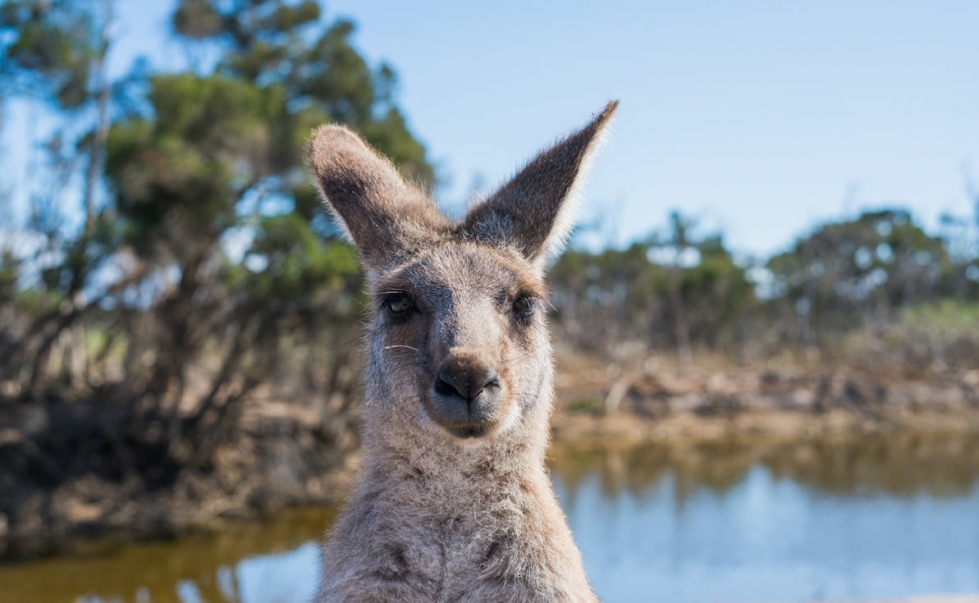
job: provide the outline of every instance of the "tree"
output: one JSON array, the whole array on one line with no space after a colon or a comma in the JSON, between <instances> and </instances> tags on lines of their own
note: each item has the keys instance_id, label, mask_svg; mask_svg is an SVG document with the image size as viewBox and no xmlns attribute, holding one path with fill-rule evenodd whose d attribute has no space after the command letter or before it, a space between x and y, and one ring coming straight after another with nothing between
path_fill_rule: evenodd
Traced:
<instances>
[{"instance_id":1,"label":"tree","mask_svg":"<svg viewBox=\"0 0 979 603\"><path fill-rule=\"evenodd\" d=\"M799 338L803 343L815 344L814 333L819 332L829 336L854 326L865 320L891 318L894 310L941 296L950 265L947 252L940 238L927 234L907 211L894 209L866 212L852 220L824 224L795 242L790 250L772 257L768 263L781 299L791 304L800 317Z\"/></svg>"},{"instance_id":2,"label":"tree","mask_svg":"<svg viewBox=\"0 0 979 603\"><path fill-rule=\"evenodd\" d=\"M190 48L205 47L217 53L208 67L171 73L136 71L126 80L141 101L113 106L112 99L123 83L106 80L105 61L110 46L111 3L20 0L4 4L0 18L7 43L0 67L6 80L18 83L14 93L44 104L67 127L86 117L71 145L87 158L82 178L66 178L66 187L79 186L86 220L76 233L53 228L38 262L2 259L2 303L18 312L14 327L0 326L1 377L17 384L15 398L23 403L62 398L128 407L125 431L134 435L134 447L153 437L183 462L205 464L256 386L290 389L297 400L323 405L324 431L349 427L330 425L347 411L344 392L353 387L351 347L361 306L360 274L351 248L337 237L304 173L303 154L310 129L324 122L340 121L357 130L415 179L433 185L434 171L395 103L396 75L389 66L371 67L351 44L352 22L324 22L317 2L191 0L179 2L173 15L174 29ZM83 324L92 334L66 341L65 332ZM29 292L17 287L33 272L39 285ZM41 205L59 217L59 206L46 200ZM94 202L97 190L109 191L104 203Z\"/></svg>"},{"instance_id":3,"label":"tree","mask_svg":"<svg viewBox=\"0 0 979 603\"><path fill-rule=\"evenodd\" d=\"M98 196L112 93L122 86L122 82L109 82L105 62L111 45L112 0L78 2L30 0L12 0L0 7L0 33L7 42L0 53L0 74L9 85L6 93L34 100L63 117L64 123L44 145L53 171L59 173L58 183L65 186L77 175L79 163L84 165L80 198L83 227L79 233L64 229L62 218L35 221L35 232L46 241L37 247L38 255L56 256L61 260L43 271L41 283L50 294L46 311L39 313L19 336L24 341L17 352L22 362L13 362L14 346L0 351L0 358L6 366L0 377L18 371L22 363L27 364L28 392L37 395L41 376L55 342L66 330L74 328L87 306L81 294L105 258L100 248L106 233L99 225ZM56 186L36 191L35 217L52 216L50 197L61 192Z\"/></svg>"},{"instance_id":4,"label":"tree","mask_svg":"<svg viewBox=\"0 0 979 603\"><path fill-rule=\"evenodd\" d=\"M32 0L9 0L0 9L0 31L8 33L12 38L0 57L0 75L14 87L17 92L42 98L57 110L73 115L73 121L85 123L75 142L78 151L86 156L82 202L86 234L91 235L96 217L96 197L107 130L113 84L108 78L106 61L112 42L113 0L93 0L84 2Z\"/></svg>"},{"instance_id":5,"label":"tree","mask_svg":"<svg viewBox=\"0 0 979 603\"><path fill-rule=\"evenodd\" d=\"M685 366L691 363L690 328L682 292L684 264L699 261L696 251L696 245L692 239L692 231L695 227L695 222L677 211L670 212L668 229L662 233L655 233L649 238L647 245L651 252L664 251L667 257L663 264L666 268L668 276L667 292L672 312L672 319L678 355ZM691 251L696 252L691 256Z\"/></svg>"},{"instance_id":6,"label":"tree","mask_svg":"<svg viewBox=\"0 0 979 603\"><path fill-rule=\"evenodd\" d=\"M693 220L673 211L666 230L622 250L608 249L595 253L573 249L563 254L550 273L557 318L569 338L582 349L609 354L621 343L639 343L644 350L673 349L684 363L690 363L694 346L710 349L738 344L743 318L755 305L754 287L747 277L747 270L736 262L719 234L697 236Z\"/></svg>"},{"instance_id":7,"label":"tree","mask_svg":"<svg viewBox=\"0 0 979 603\"><path fill-rule=\"evenodd\" d=\"M394 102L397 79L394 69L385 63L372 69L350 43L356 27L351 21L340 19L323 28L319 3L313 0L290 2L282 0L238 0L229 3L216 0L180 0L173 17L175 31L189 41L217 46L222 52L214 73L264 87L274 85L282 88L290 103L290 111L302 126L330 121L344 123L356 130L374 147L380 149L412 179L426 187L434 186L434 172L425 155L425 149L411 134L400 110ZM289 163L299 167L301 146L290 148ZM300 138L303 142L309 131L300 130Z\"/></svg>"}]
</instances>

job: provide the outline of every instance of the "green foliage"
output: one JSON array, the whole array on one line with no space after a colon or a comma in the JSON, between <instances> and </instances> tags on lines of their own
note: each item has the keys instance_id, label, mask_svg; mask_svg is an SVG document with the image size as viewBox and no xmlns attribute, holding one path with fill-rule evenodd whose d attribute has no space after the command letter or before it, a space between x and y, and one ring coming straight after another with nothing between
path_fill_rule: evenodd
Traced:
<instances>
[{"instance_id":1,"label":"green foliage","mask_svg":"<svg viewBox=\"0 0 979 603\"><path fill-rule=\"evenodd\" d=\"M191 40L216 43L225 51L215 71L219 74L263 86L277 85L283 88L296 118L306 126L327 121L344 123L363 134L370 143L388 156L411 178L423 186L430 187L435 184L434 171L427 159L425 149L411 133L393 98L397 78L392 68L384 63L373 69L351 43L356 26L350 21L340 19L322 28L319 4L312 0L289 2L282 0L259 0L227 3L216 0L180 0L173 21L175 31ZM301 149L310 129L305 127L296 132L299 137L292 149Z\"/></svg>"},{"instance_id":2,"label":"green foliage","mask_svg":"<svg viewBox=\"0 0 979 603\"><path fill-rule=\"evenodd\" d=\"M719 235L697 236L693 222L675 211L670 215L668 235L659 234L621 250L609 249L596 253L571 250L562 255L550 272L558 321L576 344L591 351L611 352L622 342L637 342L649 349L681 349L692 344L711 349L734 347L740 320L756 303L753 284L748 279L746 269L737 263Z\"/></svg>"},{"instance_id":3,"label":"green foliage","mask_svg":"<svg viewBox=\"0 0 979 603\"><path fill-rule=\"evenodd\" d=\"M594 416L599 416L604 412L603 403L600 399L593 397L581 397L573 400L566 405L566 410L572 413L589 415Z\"/></svg>"},{"instance_id":4,"label":"green foliage","mask_svg":"<svg viewBox=\"0 0 979 603\"><path fill-rule=\"evenodd\" d=\"M770 259L768 263L780 297L793 303L803 318L803 330L830 334L853 327L869 314L890 311L925 301L946 291L951 262L941 239L927 234L905 210L888 209L864 213L854 220L826 224L798 240L791 249ZM803 334L801 339L812 339L810 335Z\"/></svg>"},{"instance_id":5,"label":"green foliage","mask_svg":"<svg viewBox=\"0 0 979 603\"><path fill-rule=\"evenodd\" d=\"M903 308L895 320L865 326L848 334L843 345L843 357L852 365L874 373L888 372L899 375L914 378L932 374L959 373L979 367L979 303L950 299Z\"/></svg>"},{"instance_id":6,"label":"green foliage","mask_svg":"<svg viewBox=\"0 0 979 603\"><path fill-rule=\"evenodd\" d=\"M264 178L285 166L280 165L279 150L293 141L277 120L286 113L284 92L278 87L257 88L248 83L219 76L202 77L191 74L155 76L150 81L149 101L154 111L153 116L132 118L113 126L108 135L106 172L116 191L115 209L129 224L127 241L146 253L152 244L165 243L174 255L186 249L198 253L214 245L221 233L238 222L237 206L245 194Z\"/></svg>"},{"instance_id":7,"label":"green foliage","mask_svg":"<svg viewBox=\"0 0 979 603\"><path fill-rule=\"evenodd\" d=\"M11 303L15 298L17 291L17 286L20 270L20 262L10 250L0 250L0 304Z\"/></svg>"},{"instance_id":8,"label":"green foliage","mask_svg":"<svg viewBox=\"0 0 979 603\"><path fill-rule=\"evenodd\" d=\"M746 268L738 264L719 236L705 238L697 246L700 260L696 265L685 270L681 282L681 294L689 314L698 321L691 326L693 338L704 342L711 348L726 347L733 349L741 320L757 303L754 284L749 280Z\"/></svg>"},{"instance_id":9,"label":"green foliage","mask_svg":"<svg viewBox=\"0 0 979 603\"><path fill-rule=\"evenodd\" d=\"M0 34L9 33L13 38L0 55L0 73L6 81L17 84L23 89L38 93L49 98L59 107L65 109L77 108L88 100L90 65L99 52L100 41L96 33L96 19L91 3L68 0L6 0L0 8Z\"/></svg>"},{"instance_id":10,"label":"green foliage","mask_svg":"<svg viewBox=\"0 0 979 603\"><path fill-rule=\"evenodd\" d=\"M964 302L952 299L946 299L939 302L906 308L901 314L898 324L907 326L920 325L927 325L946 336L951 336L955 334L967 334L979 339L979 304Z\"/></svg>"},{"instance_id":11,"label":"green foliage","mask_svg":"<svg viewBox=\"0 0 979 603\"><path fill-rule=\"evenodd\" d=\"M278 307L300 302L308 306L319 306L342 316L356 315L352 311L352 301L359 291L362 276L355 250L347 243L335 239L325 240L313 231L307 221L296 213L263 218L257 228L256 237L248 253L248 258L264 264L261 269L253 270L241 265L230 275L236 289L246 293L260 303Z\"/></svg>"}]
</instances>

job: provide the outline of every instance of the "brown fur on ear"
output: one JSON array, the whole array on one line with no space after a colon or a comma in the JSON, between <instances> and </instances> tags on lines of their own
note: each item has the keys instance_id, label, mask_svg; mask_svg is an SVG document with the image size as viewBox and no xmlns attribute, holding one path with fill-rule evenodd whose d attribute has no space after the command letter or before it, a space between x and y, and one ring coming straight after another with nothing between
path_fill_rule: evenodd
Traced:
<instances>
[{"instance_id":1,"label":"brown fur on ear","mask_svg":"<svg viewBox=\"0 0 979 603\"><path fill-rule=\"evenodd\" d=\"M572 228L575 201L583 176L597 148L618 105L618 101L611 101L598 116L582 129L572 134L540 154L497 192L471 209L465 219L465 231L470 238L495 244L514 246L541 270L548 254L560 247Z\"/></svg>"},{"instance_id":2,"label":"brown fur on ear","mask_svg":"<svg viewBox=\"0 0 979 603\"><path fill-rule=\"evenodd\" d=\"M308 153L308 161L314 175L314 180L328 207L338 219L350 240L356 245L367 269L378 270L407 258L425 246L435 242L451 229L451 223L425 194L405 181L390 162L375 152L355 134L341 125L328 125L318 128L313 134Z\"/></svg>"}]
</instances>

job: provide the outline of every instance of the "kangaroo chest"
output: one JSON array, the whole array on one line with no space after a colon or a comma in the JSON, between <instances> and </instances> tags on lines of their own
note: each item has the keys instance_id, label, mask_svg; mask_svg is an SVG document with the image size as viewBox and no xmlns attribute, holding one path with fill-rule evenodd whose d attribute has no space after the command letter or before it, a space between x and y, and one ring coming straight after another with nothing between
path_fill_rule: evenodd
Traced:
<instances>
[{"instance_id":1,"label":"kangaroo chest","mask_svg":"<svg viewBox=\"0 0 979 603\"><path fill-rule=\"evenodd\" d=\"M377 509L374 534L370 537L380 559L386 559L393 575L403 572L412 573L437 581L460 574L471 580L475 577L488 578L503 577L509 566L523 567L527 563L522 559L531 553L522 540L531 534L525 518L532 506L523 501L498 500L494 501L461 501L457 504L443 504L436 502L408 509L403 507L394 512L381 508Z\"/></svg>"},{"instance_id":2,"label":"kangaroo chest","mask_svg":"<svg viewBox=\"0 0 979 603\"><path fill-rule=\"evenodd\" d=\"M506 470L493 465L455 463L453 471L432 471L427 465L409 461L373 465L337 525L324 551L324 583L318 603L351 602L523 602L592 602L597 601L584 575L581 559L542 466L527 466Z\"/></svg>"},{"instance_id":3,"label":"kangaroo chest","mask_svg":"<svg viewBox=\"0 0 979 603\"><path fill-rule=\"evenodd\" d=\"M516 487L518 495L508 497L492 490L474 497L460 492L455 498L440 496L443 492L414 483L410 497L399 487L389 487L361 493L341 520L332 542L327 545L325 571L356 577L360 586L367 580L392 595L390 600L419 601L507 601L574 600L558 596L540 599L542 593L558 594L569 574L580 575L580 562L562 558L572 544L567 533L546 528L552 511L548 499L538 500L533 494L536 489L528 486ZM585 583L586 595L591 593Z\"/></svg>"}]
</instances>

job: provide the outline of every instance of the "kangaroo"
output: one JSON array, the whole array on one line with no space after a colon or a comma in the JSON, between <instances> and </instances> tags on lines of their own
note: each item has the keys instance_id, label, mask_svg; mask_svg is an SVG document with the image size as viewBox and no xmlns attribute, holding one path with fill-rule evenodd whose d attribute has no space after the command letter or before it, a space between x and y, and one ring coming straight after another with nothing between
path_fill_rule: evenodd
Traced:
<instances>
[{"instance_id":1,"label":"kangaroo","mask_svg":"<svg viewBox=\"0 0 979 603\"><path fill-rule=\"evenodd\" d=\"M544 463L553 395L553 360L544 308L546 291L543 279L549 255L560 248L572 225L573 207L580 183L618 104L613 100L589 124L538 155L495 193L472 206L460 222L445 217L430 197L400 177L394 166L342 125L324 125L313 133L308 159L319 193L360 254L373 304L368 326L365 394L363 406L363 465L359 484L323 548L323 576L316 603L363 602L593 602L598 600L587 580L580 555L552 489Z\"/></svg>"}]
</instances>

